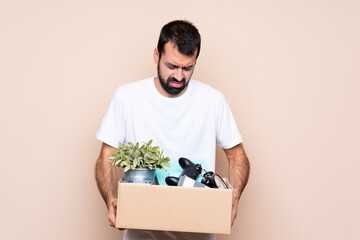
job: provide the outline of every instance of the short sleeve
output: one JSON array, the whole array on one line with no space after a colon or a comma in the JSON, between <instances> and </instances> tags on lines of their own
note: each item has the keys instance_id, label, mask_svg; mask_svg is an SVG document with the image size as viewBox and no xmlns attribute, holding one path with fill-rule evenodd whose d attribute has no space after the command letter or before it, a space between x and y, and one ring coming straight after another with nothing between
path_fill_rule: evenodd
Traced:
<instances>
[{"instance_id":1,"label":"short sleeve","mask_svg":"<svg viewBox=\"0 0 360 240\"><path fill-rule=\"evenodd\" d=\"M96 137L101 141L113 147L118 148L118 144L119 142L123 143L125 139L125 123L124 119L125 119L124 101L124 97L120 87L116 91L107 110L107 111L97 132Z\"/></svg>"},{"instance_id":2,"label":"short sleeve","mask_svg":"<svg viewBox=\"0 0 360 240\"><path fill-rule=\"evenodd\" d=\"M238 129L234 118L229 105L225 98L223 94L220 93L217 104L218 104L217 115L217 131L216 133L217 143L220 147L224 149L228 149L233 147L239 144L243 141L240 133Z\"/></svg>"}]
</instances>

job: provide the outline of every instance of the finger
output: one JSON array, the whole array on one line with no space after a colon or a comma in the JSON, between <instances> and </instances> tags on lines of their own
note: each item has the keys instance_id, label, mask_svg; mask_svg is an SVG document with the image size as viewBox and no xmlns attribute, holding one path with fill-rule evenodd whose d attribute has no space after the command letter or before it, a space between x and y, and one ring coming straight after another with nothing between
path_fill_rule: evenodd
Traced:
<instances>
[{"instance_id":1,"label":"finger","mask_svg":"<svg viewBox=\"0 0 360 240\"><path fill-rule=\"evenodd\" d=\"M108 219L110 226L115 227L116 222L116 218L112 211L109 211L108 218Z\"/></svg>"},{"instance_id":2,"label":"finger","mask_svg":"<svg viewBox=\"0 0 360 240\"><path fill-rule=\"evenodd\" d=\"M116 227L116 217L117 203L117 199L113 199L108 202L108 221L110 226L112 227Z\"/></svg>"},{"instance_id":3,"label":"finger","mask_svg":"<svg viewBox=\"0 0 360 240\"><path fill-rule=\"evenodd\" d=\"M116 216L111 212L109 212L108 218L110 226L115 227L116 223Z\"/></svg>"},{"instance_id":4,"label":"finger","mask_svg":"<svg viewBox=\"0 0 360 240\"><path fill-rule=\"evenodd\" d=\"M109 220L109 225L112 227L114 227L113 223Z\"/></svg>"},{"instance_id":5,"label":"finger","mask_svg":"<svg viewBox=\"0 0 360 240\"><path fill-rule=\"evenodd\" d=\"M236 213L232 215L232 218L231 225L233 225L235 221L236 217Z\"/></svg>"},{"instance_id":6,"label":"finger","mask_svg":"<svg viewBox=\"0 0 360 240\"><path fill-rule=\"evenodd\" d=\"M235 220L237 216L237 206L233 206L232 211L232 217L231 224L233 225Z\"/></svg>"}]
</instances>

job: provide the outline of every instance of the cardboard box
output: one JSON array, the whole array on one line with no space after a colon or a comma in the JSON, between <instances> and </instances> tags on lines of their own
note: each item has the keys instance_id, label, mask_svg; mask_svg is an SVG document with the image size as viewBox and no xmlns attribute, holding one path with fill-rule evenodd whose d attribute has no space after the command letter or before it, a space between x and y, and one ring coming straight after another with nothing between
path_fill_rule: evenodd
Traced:
<instances>
[{"instance_id":1,"label":"cardboard box","mask_svg":"<svg viewBox=\"0 0 360 240\"><path fill-rule=\"evenodd\" d=\"M165 186L144 184L124 183L118 182L118 198L116 228L122 228L135 229L158 230L205 233L226 234L231 234L231 218L233 189L190 188L186 187Z\"/></svg>"}]
</instances>

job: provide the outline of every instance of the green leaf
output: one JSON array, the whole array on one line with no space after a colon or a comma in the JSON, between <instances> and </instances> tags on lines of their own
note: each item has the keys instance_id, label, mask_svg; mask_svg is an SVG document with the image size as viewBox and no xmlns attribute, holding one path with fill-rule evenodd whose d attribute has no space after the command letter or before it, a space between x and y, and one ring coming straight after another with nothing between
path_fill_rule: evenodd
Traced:
<instances>
[{"instance_id":1,"label":"green leaf","mask_svg":"<svg viewBox=\"0 0 360 240\"><path fill-rule=\"evenodd\" d=\"M120 165L120 167L124 167L129 165L125 162L121 162Z\"/></svg>"},{"instance_id":2,"label":"green leaf","mask_svg":"<svg viewBox=\"0 0 360 240\"><path fill-rule=\"evenodd\" d=\"M137 149L134 154L135 159L136 158L139 157L141 153L139 149Z\"/></svg>"},{"instance_id":3,"label":"green leaf","mask_svg":"<svg viewBox=\"0 0 360 240\"><path fill-rule=\"evenodd\" d=\"M116 152L111 155L108 160L111 164L111 168L115 166L122 167L124 168L124 171L128 171L129 169L142 168L147 168L152 169L159 168L163 168L166 166L170 166L168 162L169 162L169 158L163 156L163 150L161 150L159 146L152 147L153 140L151 140L146 143L141 144L141 146L138 142L134 144L131 142L123 143L119 142L119 147Z\"/></svg>"},{"instance_id":4,"label":"green leaf","mask_svg":"<svg viewBox=\"0 0 360 240\"><path fill-rule=\"evenodd\" d=\"M117 160L116 162L114 161L116 166L120 166L119 165L121 161L121 159Z\"/></svg>"},{"instance_id":5,"label":"green leaf","mask_svg":"<svg viewBox=\"0 0 360 240\"><path fill-rule=\"evenodd\" d=\"M133 162L132 166L136 167L137 166L139 162L138 158L135 158Z\"/></svg>"}]
</instances>

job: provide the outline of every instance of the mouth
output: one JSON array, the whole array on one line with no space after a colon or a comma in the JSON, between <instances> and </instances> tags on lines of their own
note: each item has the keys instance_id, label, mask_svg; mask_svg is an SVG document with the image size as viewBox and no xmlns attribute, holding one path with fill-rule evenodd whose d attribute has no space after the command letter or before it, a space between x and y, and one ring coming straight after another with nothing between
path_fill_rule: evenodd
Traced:
<instances>
[{"instance_id":1,"label":"mouth","mask_svg":"<svg viewBox=\"0 0 360 240\"><path fill-rule=\"evenodd\" d=\"M182 82L178 82L172 81L168 84L172 87L176 88L180 88L184 85L183 84Z\"/></svg>"}]
</instances>

